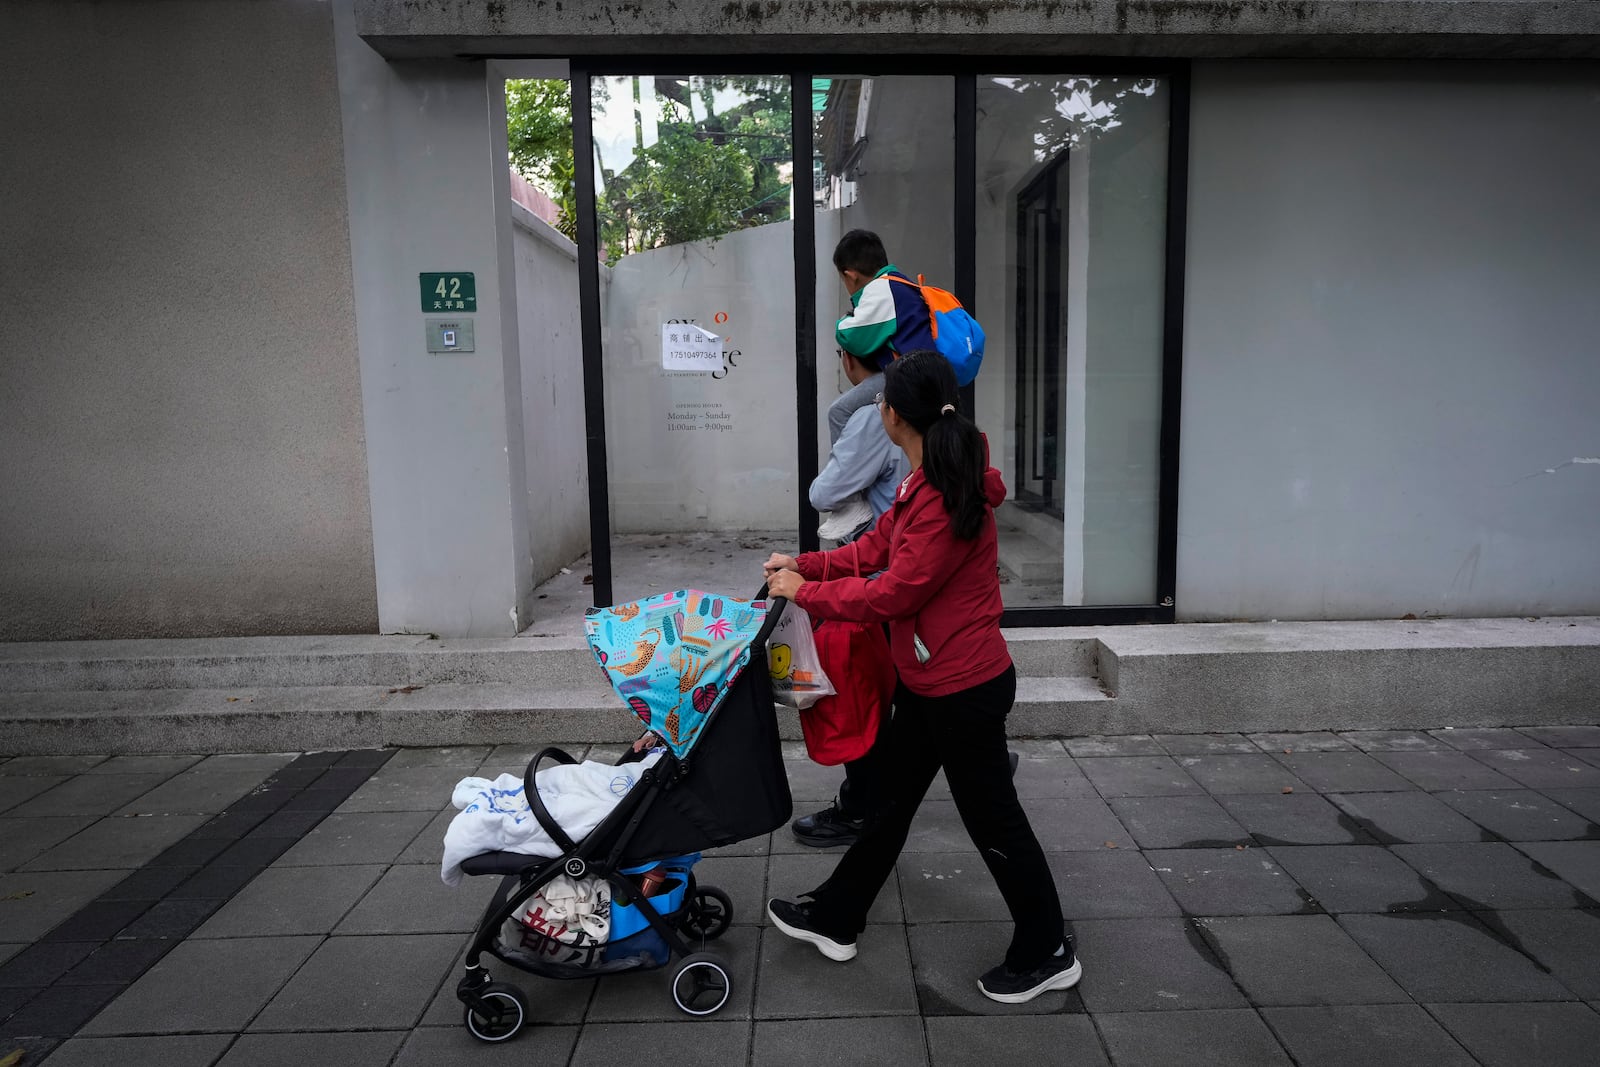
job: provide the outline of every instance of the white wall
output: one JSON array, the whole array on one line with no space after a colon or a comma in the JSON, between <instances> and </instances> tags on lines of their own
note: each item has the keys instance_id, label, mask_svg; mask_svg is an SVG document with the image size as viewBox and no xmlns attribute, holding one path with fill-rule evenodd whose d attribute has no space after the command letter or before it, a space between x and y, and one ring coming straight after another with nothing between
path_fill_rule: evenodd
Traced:
<instances>
[{"instance_id":1,"label":"white wall","mask_svg":"<svg viewBox=\"0 0 1600 1067\"><path fill-rule=\"evenodd\" d=\"M614 267L604 319L604 364L611 523L617 533L744 529L793 530L796 511L796 429L792 223L780 222L736 232L718 239L664 247L623 257ZM661 325L671 319L690 319L726 340L726 349L738 352L722 377L661 369Z\"/></svg>"},{"instance_id":2,"label":"white wall","mask_svg":"<svg viewBox=\"0 0 1600 1067\"><path fill-rule=\"evenodd\" d=\"M1600 76L1595 67L1482 65L1303 66L1202 62L1194 66L1177 601L1183 619L1517 615L1600 612L1600 463L1600 384L1600 301L1595 298L1600 245Z\"/></svg>"},{"instance_id":3,"label":"white wall","mask_svg":"<svg viewBox=\"0 0 1600 1067\"><path fill-rule=\"evenodd\" d=\"M377 622L332 18L328 4L301 0L227 4L191 0L156 5L70 2L7 5L0 43L0 97L8 101L5 147L0 154L0 276L5 296L0 360L0 640L370 632Z\"/></svg>"},{"instance_id":4,"label":"white wall","mask_svg":"<svg viewBox=\"0 0 1600 1067\"><path fill-rule=\"evenodd\" d=\"M521 364L522 403L527 480L526 499L533 581L536 585L589 550L589 512L585 413L576 249L570 240L519 204L512 205ZM602 292L610 272L601 267Z\"/></svg>"}]
</instances>

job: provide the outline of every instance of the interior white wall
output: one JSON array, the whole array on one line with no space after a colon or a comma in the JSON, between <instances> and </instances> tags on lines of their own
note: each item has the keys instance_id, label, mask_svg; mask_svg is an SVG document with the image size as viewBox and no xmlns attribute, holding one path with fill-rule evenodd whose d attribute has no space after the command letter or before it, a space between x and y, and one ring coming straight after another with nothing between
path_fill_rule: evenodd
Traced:
<instances>
[{"instance_id":1,"label":"interior white wall","mask_svg":"<svg viewBox=\"0 0 1600 1067\"><path fill-rule=\"evenodd\" d=\"M1600 305L1594 286L1600 254L1600 74L1595 66L1270 64L1207 62L1194 65L1177 590L1181 619L1538 615L1600 612L1600 417Z\"/></svg>"}]
</instances>

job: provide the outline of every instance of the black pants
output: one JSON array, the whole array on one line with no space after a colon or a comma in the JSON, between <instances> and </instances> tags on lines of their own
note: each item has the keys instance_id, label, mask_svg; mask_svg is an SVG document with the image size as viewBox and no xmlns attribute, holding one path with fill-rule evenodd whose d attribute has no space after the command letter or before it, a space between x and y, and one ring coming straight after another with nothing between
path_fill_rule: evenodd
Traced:
<instances>
[{"instance_id":1,"label":"black pants","mask_svg":"<svg viewBox=\"0 0 1600 1067\"><path fill-rule=\"evenodd\" d=\"M865 928L866 915L901 853L913 818L938 769L943 768L964 827L996 881L1016 927L1004 962L1014 970L1027 971L1041 965L1064 941L1064 924L1056 888L1044 855L1018 799L1010 771L1004 724L1015 698L1016 670L1010 667L997 678L943 698L918 696L901 685L896 690L895 713L884 740L887 797L880 815L844 855L830 878L810 894L816 902L815 920L824 931L858 934Z\"/></svg>"}]
</instances>

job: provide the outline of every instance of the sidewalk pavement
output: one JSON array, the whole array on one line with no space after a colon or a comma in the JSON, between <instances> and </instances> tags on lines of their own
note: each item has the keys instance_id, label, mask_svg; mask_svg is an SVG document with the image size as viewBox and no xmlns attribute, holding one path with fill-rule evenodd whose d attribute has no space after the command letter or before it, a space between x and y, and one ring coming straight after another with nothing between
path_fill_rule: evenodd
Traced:
<instances>
[{"instance_id":1,"label":"sidewalk pavement","mask_svg":"<svg viewBox=\"0 0 1600 1067\"><path fill-rule=\"evenodd\" d=\"M1085 971L1080 987L1012 1007L986 1001L975 977L999 960L1010 932L999 897L937 781L851 963L835 964L770 928L762 901L814 887L835 858L797 845L786 830L708 855L696 875L732 895L736 925L715 946L733 964L733 1000L713 1018L693 1021L674 1008L663 971L578 982L551 982L495 966L529 992L537 1025L504 1045L481 1045L467 1034L454 990L460 956L494 879L445 888L437 874L451 786L465 775L522 769L529 751L479 748L225 756L17 757L0 763L0 1057L22 1049L21 1065L269 1065L329 1060L345 1067L428 1064L613 1064L651 1058L679 1064L973 1064L996 1056L1020 1063L1297 1065L1593 1064L1600 1027L1600 726L1448 731L1134 736L1019 742L1018 787L1054 869ZM840 775L786 748L798 815L830 799Z\"/></svg>"}]
</instances>

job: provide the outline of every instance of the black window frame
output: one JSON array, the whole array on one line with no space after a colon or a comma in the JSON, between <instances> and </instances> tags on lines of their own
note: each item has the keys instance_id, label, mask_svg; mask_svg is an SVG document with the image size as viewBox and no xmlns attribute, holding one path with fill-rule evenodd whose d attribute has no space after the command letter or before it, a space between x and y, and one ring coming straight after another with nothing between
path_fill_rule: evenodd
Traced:
<instances>
[{"instance_id":1,"label":"black window frame","mask_svg":"<svg viewBox=\"0 0 1600 1067\"><path fill-rule=\"evenodd\" d=\"M791 80L791 123L795 182L811 172L812 118L808 102L813 76L882 76L938 74L952 76L955 167L952 205L955 273L952 292L981 320L985 310L976 306L976 157L977 79L980 75L1043 74L1162 77L1169 84L1169 116L1156 575L1156 602L1150 604L1007 607L1001 625L1019 627L1169 623L1175 621L1177 526L1189 143L1190 65L1187 60L1074 56L934 55L861 57L805 55L632 55L568 56L574 130L580 305L594 597L598 607L614 600L605 420L590 78L626 75L787 75ZM817 474L816 254L814 210L793 213L797 414L797 540L801 551L818 548L817 515L808 502L808 486ZM972 385L963 391L963 407L971 412L974 392Z\"/></svg>"}]
</instances>

